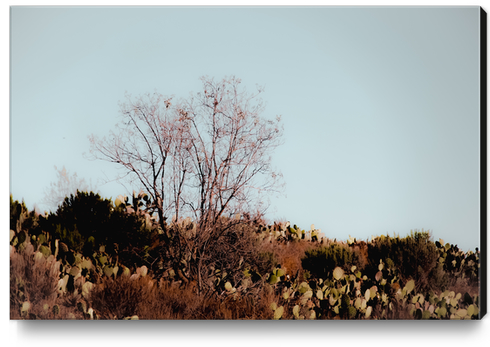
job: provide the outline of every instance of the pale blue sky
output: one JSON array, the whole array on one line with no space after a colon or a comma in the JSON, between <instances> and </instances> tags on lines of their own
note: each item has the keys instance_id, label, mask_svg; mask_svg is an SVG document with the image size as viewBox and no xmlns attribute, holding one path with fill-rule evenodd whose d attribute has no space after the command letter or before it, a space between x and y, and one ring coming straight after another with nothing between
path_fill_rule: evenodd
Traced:
<instances>
[{"instance_id":1,"label":"pale blue sky","mask_svg":"<svg viewBox=\"0 0 490 347\"><path fill-rule=\"evenodd\" d=\"M435 237L456 244L466 251L480 246L480 234L479 11L479 7L422 8L56 8L12 7L11 12L11 193L31 208L43 198L44 191L56 178L55 165L95 183L102 196L109 198L126 193L125 188L116 183L101 185L97 180L114 177L115 166L104 162L86 160L82 153L89 152L88 134L106 135L118 120L118 102L123 100L125 92L135 95L155 91L183 98L200 89L199 76L208 75L217 78L236 74L251 91L255 84L265 85L266 118L282 115L285 128L285 144L276 151L273 164L283 173L286 185L285 196L272 197L269 218L287 220L307 229L312 223L330 238L347 239L350 235L362 239L386 233L405 235L412 229L430 229Z\"/></svg>"}]
</instances>

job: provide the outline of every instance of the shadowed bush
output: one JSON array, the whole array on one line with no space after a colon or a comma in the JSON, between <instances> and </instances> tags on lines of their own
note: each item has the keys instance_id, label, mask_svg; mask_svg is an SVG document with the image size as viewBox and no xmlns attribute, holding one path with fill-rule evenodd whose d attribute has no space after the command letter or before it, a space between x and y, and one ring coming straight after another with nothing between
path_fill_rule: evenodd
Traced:
<instances>
[{"instance_id":1,"label":"shadowed bush","mask_svg":"<svg viewBox=\"0 0 490 347\"><path fill-rule=\"evenodd\" d=\"M303 269L309 271L312 276L318 278L327 278L337 266L341 267L345 270L347 270L353 265L358 265L358 256L346 245L334 243L327 246L319 247L305 252L305 256L302 259L302 263Z\"/></svg>"},{"instance_id":2,"label":"shadowed bush","mask_svg":"<svg viewBox=\"0 0 490 347\"><path fill-rule=\"evenodd\" d=\"M110 200L101 198L98 194L77 191L77 193L66 198L56 211L45 218L40 217L40 224L43 230L53 235L53 239L58 239L75 252L80 252L83 256L90 257L99 250L100 246L104 246L107 253L114 257L119 257L120 261L131 267L141 266L153 262L157 254L156 250L150 255L148 250L158 236L157 231L146 227L144 217L136 213L128 213L123 206L114 206Z\"/></svg>"},{"instance_id":3,"label":"shadowed bush","mask_svg":"<svg viewBox=\"0 0 490 347\"><path fill-rule=\"evenodd\" d=\"M387 261L393 264L396 269L398 274L403 281L413 279L417 282L418 289L423 290L431 289L434 285L431 281L431 274L438 274L438 281L443 281L440 277L440 273L433 272L436 268L437 262L439 257L436 246L431 240L429 232L417 232L417 231L404 238L396 237L382 236L375 239L375 241L368 244L368 256L369 262L364 271L368 277L372 277L376 274L380 260Z\"/></svg>"},{"instance_id":4,"label":"shadowed bush","mask_svg":"<svg viewBox=\"0 0 490 347\"><path fill-rule=\"evenodd\" d=\"M167 227L173 237L162 240L158 227L136 199L132 205L118 201L114 207L93 194L78 193L67 200L67 210L46 218L29 211L11 197L11 223L10 240L10 319L226 319L445 319L454 318L477 319L479 307L479 251L464 253L455 246L431 241L428 233L413 232L405 238L381 236L370 242L350 240L346 243L333 241L325 238L320 241L285 238L281 230L273 230L247 217L222 218L216 228L204 233L188 218L170 223ZM79 221L88 211L90 203L78 201L95 199L103 202L100 209L108 208L107 216L95 213L92 220ZM79 238L85 243L79 253L63 242L58 237L72 245ZM95 250L88 257L80 253L87 250L87 243ZM55 231L44 231L43 226L56 227ZM72 203L84 213L68 208Z\"/></svg>"}]
</instances>

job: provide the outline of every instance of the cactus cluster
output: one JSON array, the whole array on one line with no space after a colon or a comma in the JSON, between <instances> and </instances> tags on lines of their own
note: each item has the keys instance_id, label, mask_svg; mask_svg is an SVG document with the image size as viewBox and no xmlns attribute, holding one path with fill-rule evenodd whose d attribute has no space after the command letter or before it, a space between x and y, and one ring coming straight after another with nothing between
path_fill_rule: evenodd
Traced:
<instances>
[{"instance_id":1,"label":"cactus cluster","mask_svg":"<svg viewBox=\"0 0 490 347\"><path fill-rule=\"evenodd\" d=\"M283 285L279 286L279 282L274 282L275 289L281 293L279 302L274 302L272 307L274 319L388 319L400 316L400 312L408 312L407 318L420 319L479 319L479 295L472 296L467 293L464 294L446 291L438 295L433 292L421 293L416 290L414 280L410 280L403 284L386 270L384 265L380 263L378 276L374 279L370 279L357 270L354 265L347 273L340 267L336 267L329 278L321 279L316 279L308 281L283 281Z\"/></svg>"},{"instance_id":2,"label":"cactus cluster","mask_svg":"<svg viewBox=\"0 0 490 347\"><path fill-rule=\"evenodd\" d=\"M276 303L277 307L284 307L281 317L291 319L390 319L402 317L416 319L479 319L479 298L477 294L459 293L444 291L438 295L431 291L421 291L414 279L406 278L400 273L397 265L391 258L379 259L379 264L369 264L369 276L362 273L355 263L355 259L349 249L355 249L359 242L351 237L346 244L335 243L308 251L303 261L303 267L310 270L311 277L306 281L302 281L298 278L288 278L278 276L278 268L268 275L268 282L280 296L281 300ZM479 268L479 251L464 253L452 245L445 244L441 241L435 243L440 254L439 261L441 268L461 278L469 277L473 280ZM383 236L373 239L372 243L385 244L393 240ZM393 242L406 243L403 239L396 238ZM412 233L411 237L415 239L419 236ZM371 245L365 244L366 249Z\"/></svg>"},{"instance_id":3,"label":"cactus cluster","mask_svg":"<svg viewBox=\"0 0 490 347\"><path fill-rule=\"evenodd\" d=\"M28 221L28 219L36 219L35 215L30 215L24 205L11 201L11 208L19 212L11 225L15 225L15 230L10 229L10 249L11 257L17 254L24 254L34 265L34 269L42 272L56 274L58 280L55 289L55 295L68 298L74 301L77 310L83 319L98 319L99 314L87 304L90 294L101 278L116 279L120 274L134 279L145 276L149 273L147 266L136 267L134 275L126 266L119 264L118 260L105 251L105 246L101 246L88 257L79 252L72 249L58 239L53 239L51 234L31 228L37 221ZM24 279L20 277L11 278L11 290L15 285L15 292L11 291L11 295L17 295L18 307L20 317L30 319L57 319L61 313L60 305L56 304L51 307L47 304L43 304L37 315L32 312L34 303L25 296L25 286ZM68 318L78 318L72 313L68 313ZM135 315L130 319L138 319Z\"/></svg>"},{"instance_id":4,"label":"cactus cluster","mask_svg":"<svg viewBox=\"0 0 490 347\"><path fill-rule=\"evenodd\" d=\"M260 240L263 240L267 242L271 242L276 241L276 242L287 241L299 241L301 240L313 242L322 242L326 239L325 235L321 231L321 229L316 229L314 225L311 225L309 230L305 230L300 228L295 224L291 226L290 222L276 222L271 225L260 224L257 228L257 234Z\"/></svg>"},{"instance_id":5,"label":"cactus cluster","mask_svg":"<svg viewBox=\"0 0 490 347\"><path fill-rule=\"evenodd\" d=\"M224 305L244 299L257 303L257 293L270 293L274 301L266 306L270 319L391 319L396 318L419 319L480 319L480 299L477 294L459 293L441 288L437 291L425 289L417 276L424 271L415 266L412 274L403 269L404 262L409 261L412 254L420 255L422 260L434 248L435 269L441 273L472 283L479 284L480 251L464 253L456 247L440 240L433 243L423 234L414 234L406 238L380 236L366 243L351 237L345 243L328 241L313 224L308 231L286 222L269 225L258 225L252 237L259 243L273 247L279 245L308 245L302 263L303 273L292 273L276 259L267 267L255 267L242 258L236 257L233 270L218 262L203 269L201 274L213 297L221 299ZM104 286L119 281L133 281L151 288L161 281L174 284L187 285L182 279L191 278L192 266L198 259L195 253L183 251L170 267L156 257L167 250L163 247L158 247L144 239L136 259L140 262L128 262L122 250L96 241L98 235L87 237L85 241L90 247L75 249L55 235L64 235L44 231L39 225L41 218L29 213L23 204L11 201L10 258L23 254L40 272L56 276L55 295L64 300L55 304L36 301L28 292L26 277L11 276L11 303L21 319L62 319L69 318L86 319L115 318L133 320L142 318L130 307L122 313L97 312L96 305L91 306L91 294L103 292ZM126 196L116 198L113 208L131 215L138 215L145 230L158 240L159 231L148 211L151 201L147 195L134 193L131 204ZM168 224L189 241L196 237L197 225L189 218L174 219ZM68 312L62 302L70 302L76 310Z\"/></svg>"},{"instance_id":6,"label":"cactus cluster","mask_svg":"<svg viewBox=\"0 0 490 347\"><path fill-rule=\"evenodd\" d=\"M478 282L479 278L480 262L480 251L476 247L475 252L471 251L465 253L456 246L445 242L441 239L437 240L435 243L439 256L438 261L439 265L443 270L444 272L449 274L454 278L466 279L472 282Z\"/></svg>"}]
</instances>

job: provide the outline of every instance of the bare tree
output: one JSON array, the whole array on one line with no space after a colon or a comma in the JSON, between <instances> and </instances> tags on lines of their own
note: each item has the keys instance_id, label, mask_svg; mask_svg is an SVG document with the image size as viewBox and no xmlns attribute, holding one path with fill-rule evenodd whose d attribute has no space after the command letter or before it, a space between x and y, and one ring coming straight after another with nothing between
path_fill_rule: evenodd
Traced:
<instances>
[{"instance_id":1,"label":"bare tree","mask_svg":"<svg viewBox=\"0 0 490 347\"><path fill-rule=\"evenodd\" d=\"M259 202L262 193L274 191L279 188L278 183L279 175L271 169L271 153L279 145L282 132L279 116L275 121L260 118L264 108L261 100L257 98L261 91L260 88L255 95L240 89L240 79L234 78L216 83L212 80L203 77L204 93L199 93L188 101L183 103L178 109L187 130L190 146L187 146L191 177L188 184L198 194L192 195L193 200L187 202L202 227L214 225L223 214L254 210Z\"/></svg>"},{"instance_id":2,"label":"bare tree","mask_svg":"<svg viewBox=\"0 0 490 347\"><path fill-rule=\"evenodd\" d=\"M200 270L203 262L212 252L213 245L219 244L218 239L227 233L233 223L223 223L223 218L228 218L239 213L256 213L260 216L265 207L264 198L268 193L280 191L280 175L271 168L271 154L276 147L281 144L282 128L280 117L270 120L263 118L264 105L259 96L262 92L260 88L254 93L248 93L240 84L240 79L234 77L217 82L210 78L202 77L203 91L179 102L156 93L145 95L133 101L129 96L126 103L121 105L122 120L117 129L107 138L90 137L91 151L96 157L121 165L127 174L136 179L150 195L158 215L161 227L169 239L176 238L187 251L194 254L198 263L199 283L203 282ZM178 229L168 230L165 221L172 214L176 223L183 217L192 217L197 223L197 232L193 240L180 237ZM230 219L239 222L241 218Z\"/></svg>"},{"instance_id":3,"label":"bare tree","mask_svg":"<svg viewBox=\"0 0 490 347\"><path fill-rule=\"evenodd\" d=\"M85 179L79 179L76 173L72 175L69 174L64 166L61 170L54 166L54 167L57 172L57 182L51 182L49 188L45 190L43 199L41 203L47 206L52 210L56 210L59 204L60 204L64 201L65 197L69 197L71 194L75 194L77 190L82 191L88 191L94 188L86 182Z\"/></svg>"},{"instance_id":4,"label":"bare tree","mask_svg":"<svg viewBox=\"0 0 490 347\"><path fill-rule=\"evenodd\" d=\"M257 98L261 90L254 94L250 94L240 88L240 79L234 78L216 83L211 79L202 78L204 91L180 105L177 110L181 115L186 127L190 145L186 148L189 167L189 178L186 183L192 193L184 203L189 206L199 224L196 249L198 253L197 268L199 284L203 282L202 271L208 257L217 254L217 247L221 245L220 238L230 236L227 232L235 223L228 222L220 226L220 218L243 212L260 212L263 193L269 193L277 189L280 176L271 169L271 153L279 145L282 132L279 116L275 121L260 118L264 108L262 101ZM230 221L241 221L235 218Z\"/></svg>"},{"instance_id":5,"label":"bare tree","mask_svg":"<svg viewBox=\"0 0 490 347\"><path fill-rule=\"evenodd\" d=\"M121 165L126 175L137 179L143 190L150 194L154 207L157 212L162 229L165 229L165 221L168 214L176 208L172 191L176 181L172 174L176 172L170 167L175 158L175 151L181 151L175 147L179 142L178 137L180 136L177 121L174 117L174 113L169 110L171 99L165 98L161 95L155 93L145 95L133 101L127 95L127 103L121 105L122 120L117 126L117 131L110 134L109 138L98 139L94 136L90 137L92 147L91 152L97 157Z\"/></svg>"}]
</instances>

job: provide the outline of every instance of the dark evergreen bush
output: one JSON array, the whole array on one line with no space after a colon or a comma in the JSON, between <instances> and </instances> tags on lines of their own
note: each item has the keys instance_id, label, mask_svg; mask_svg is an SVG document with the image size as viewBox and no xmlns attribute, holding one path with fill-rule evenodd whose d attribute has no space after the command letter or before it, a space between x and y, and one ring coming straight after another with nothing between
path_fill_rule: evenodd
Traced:
<instances>
[{"instance_id":1,"label":"dark evergreen bush","mask_svg":"<svg viewBox=\"0 0 490 347\"><path fill-rule=\"evenodd\" d=\"M439 258L436 245L430 239L430 234L427 232L413 232L408 236L403 238L384 236L378 237L375 241L368 244L368 252L369 264L364 271L368 277L376 274L380 260L386 262L388 258L393 264L402 280L414 279L418 284L421 289L426 289L431 286L429 276L436 267L438 259Z\"/></svg>"},{"instance_id":2,"label":"dark evergreen bush","mask_svg":"<svg viewBox=\"0 0 490 347\"><path fill-rule=\"evenodd\" d=\"M22 230L29 230L30 235L39 235L41 232L41 230L38 223L39 219L34 210L33 211L29 211L24 202L20 203L16 200L13 200L13 196L10 194L10 229L17 233L18 233Z\"/></svg>"},{"instance_id":3,"label":"dark evergreen bush","mask_svg":"<svg viewBox=\"0 0 490 347\"><path fill-rule=\"evenodd\" d=\"M41 218L41 228L52 235L52 239L58 239L71 250L82 253L85 257L92 257L94 253L98 251L101 246L105 246L105 252L112 256L118 257L120 262L129 267L145 265L144 258L156 231L145 228L145 218L133 212L129 214L123 206L114 207L110 199L101 198L99 194L78 191L76 194L66 198L55 213L51 213L45 218Z\"/></svg>"},{"instance_id":4,"label":"dark evergreen bush","mask_svg":"<svg viewBox=\"0 0 490 347\"><path fill-rule=\"evenodd\" d=\"M328 277L337 265L345 270L349 270L350 266L358 264L358 257L348 246L335 243L328 246L321 247L306 251L305 256L302 260L302 265L303 269L309 271L312 276L316 278L320 278L324 279Z\"/></svg>"}]
</instances>

